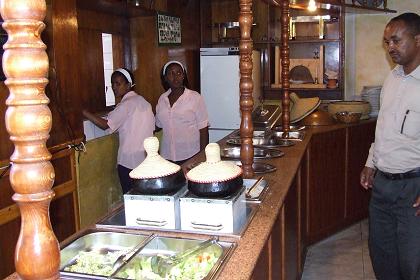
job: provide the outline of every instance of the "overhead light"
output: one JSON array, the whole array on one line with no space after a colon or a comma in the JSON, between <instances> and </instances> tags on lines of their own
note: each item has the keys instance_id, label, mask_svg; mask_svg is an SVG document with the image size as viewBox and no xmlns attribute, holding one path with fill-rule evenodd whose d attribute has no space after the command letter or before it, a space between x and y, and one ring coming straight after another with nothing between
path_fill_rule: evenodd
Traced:
<instances>
[{"instance_id":1,"label":"overhead light","mask_svg":"<svg viewBox=\"0 0 420 280\"><path fill-rule=\"evenodd\" d=\"M308 11L313 12L317 10L317 6L315 0L309 0L308 5L307 7Z\"/></svg>"}]
</instances>

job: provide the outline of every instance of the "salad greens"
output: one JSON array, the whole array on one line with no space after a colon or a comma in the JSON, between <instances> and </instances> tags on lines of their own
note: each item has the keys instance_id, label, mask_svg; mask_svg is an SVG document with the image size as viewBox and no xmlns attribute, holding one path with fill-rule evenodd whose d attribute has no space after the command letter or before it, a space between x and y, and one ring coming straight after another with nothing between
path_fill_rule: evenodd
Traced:
<instances>
[{"instance_id":1,"label":"salad greens","mask_svg":"<svg viewBox=\"0 0 420 280\"><path fill-rule=\"evenodd\" d=\"M173 267L167 275L163 278L153 272L151 266L151 256L144 256L137 258L135 258L127 264L127 268L124 269L115 276L119 278L146 280L199 280L204 278L208 274L221 255L214 252L202 252L204 253L197 254L190 257L183 262Z\"/></svg>"},{"instance_id":2,"label":"salad greens","mask_svg":"<svg viewBox=\"0 0 420 280\"><path fill-rule=\"evenodd\" d=\"M98 251L81 251L77 256L74 264L65 267L64 271L97 275L110 276L113 271L113 264L116 260L125 250L120 251L108 252L106 255Z\"/></svg>"}]
</instances>

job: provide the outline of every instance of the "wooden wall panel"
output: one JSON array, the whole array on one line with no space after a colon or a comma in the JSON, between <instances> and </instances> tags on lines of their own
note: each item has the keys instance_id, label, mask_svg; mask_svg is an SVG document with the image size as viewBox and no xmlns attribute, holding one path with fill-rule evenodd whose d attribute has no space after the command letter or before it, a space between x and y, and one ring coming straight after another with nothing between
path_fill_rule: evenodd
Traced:
<instances>
[{"instance_id":1,"label":"wooden wall panel","mask_svg":"<svg viewBox=\"0 0 420 280\"><path fill-rule=\"evenodd\" d=\"M49 9L46 20L47 28L45 32L46 41L50 64L50 81L47 94L51 101L50 107L53 114L53 125L49 141L47 142L48 146L52 146L79 138L83 137L83 129L81 115L80 96L79 98L80 82L79 84L80 75L78 59L79 55L78 38L78 29L76 7L76 0L65 0L67 1L54 0L48 8Z\"/></svg>"},{"instance_id":2,"label":"wooden wall panel","mask_svg":"<svg viewBox=\"0 0 420 280\"><path fill-rule=\"evenodd\" d=\"M89 29L96 30L100 32L105 32L115 34L119 34L128 33L127 26L127 21L124 17L90 10L78 9L77 12L77 17L78 25L79 29Z\"/></svg>"},{"instance_id":3,"label":"wooden wall panel","mask_svg":"<svg viewBox=\"0 0 420 280\"><path fill-rule=\"evenodd\" d=\"M5 124L5 117L6 107L5 103L7 98L9 94L8 88L5 86L4 82L0 82L0 124L1 122L0 129L0 162L7 159L7 162L4 163L6 166L9 158L13 151L13 144L9 139L9 135L7 132ZM1 168L3 165L3 163L0 166Z\"/></svg>"},{"instance_id":4,"label":"wooden wall panel","mask_svg":"<svg viewBox=\"0 0 420 280\"><path fill-rule=\"evenodd\" d=\"M182 46L178 47L169 47L168 52L168 60L180 60L185 66L186 64L188 78L191 89L198 91L200 90L200 80L199 57L199 51L201 38L200 37L200 1L189 1L167 0L168 13L181 17L182 35Z\"/></svg>"},{"instance_id":5,"label":"wooden wall panel","mask_svg":"<svg viewBox=\"0 0 420 280\"><path fill-rule=\"evenodd\" d=\"M19 235L20 225L20 218L12 221L6 224L0 225L0 258L1 262L0 269L0 278L2 279L11 274L15 271L14 260L14 255L15 245L17 241Z\"/></svg>"},{"instance_id":6,"label":"wooden wall panel","mask_svg":"<svg viewBox=\"0 0 420 280\"><path fill-rule=\"evenodd\" d=\"M131 44L132 52L132 65L136 83L136 91L155 107L159 97L164 91L161 84L160 75L162 66L168 61L168 51L167 47L159 47L157 41L156 20L156 16L150 16L130 19Z\"/></svg>"},{"instance_id":7,"label":"wooden wall panel","mask_svg":"<svg viewBox=\"0 0 420 280\"><path fill-rule=\"evenodd\" d=\"M95 112L104 111L106 107L105 99L104 72L102 48L102 37L100 31L87 29L79 29L79 43L81 55L80 58L80 73L81 77L84 77L84 85L79 92L82 99L82 103L84 108Z\"/></svg>"}]
</instances>

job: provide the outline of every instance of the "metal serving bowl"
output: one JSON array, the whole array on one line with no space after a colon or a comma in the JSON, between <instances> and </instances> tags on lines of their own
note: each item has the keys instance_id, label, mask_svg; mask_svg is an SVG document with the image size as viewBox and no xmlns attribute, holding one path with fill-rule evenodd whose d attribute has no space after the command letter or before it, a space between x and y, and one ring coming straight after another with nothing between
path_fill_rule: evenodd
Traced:
<instances>
[{"instance_id":1,"label":"metal serving bowl","mask_svg":"<svg viewBox=\"0 0 420 280\"><path fill-rule=\"evenodd\" d=\"M257 159L264 159L271 158L280 157L284 156L284 152L281 151L277 149L271 149L259 147L254 147L254 158ZM221 149L221 156L225 158L240 159L240 147L228 147Z\"/></svg>"}]
</instances>

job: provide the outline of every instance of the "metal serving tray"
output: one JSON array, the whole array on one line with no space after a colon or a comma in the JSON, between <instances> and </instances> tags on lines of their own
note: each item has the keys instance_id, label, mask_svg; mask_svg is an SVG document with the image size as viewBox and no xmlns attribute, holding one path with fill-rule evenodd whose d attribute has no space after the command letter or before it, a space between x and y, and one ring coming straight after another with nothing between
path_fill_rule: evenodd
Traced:
<instances>
[{"instance_id":1,"label":"metal serving tray","mask_svg":"<svg viewBox=\"0 0 420 280\"><path fill-rule=\"evenodd\" d=\"M306 126L302 125L290 125L289 127L289 131L302 131L306 129ZM281 132L283 131L283 127L280 125L278 126L276 126L271 129L274 131L281 131Z\"/></svg>"},{"instance_id":2,"label":"metal serving tray","mask_svg":"<svg viewBox=\"0 0 420 280\"><path fill-rule=\"evenodd\" d=\"M305 136L305 132L303 131L289 131L288 134L289 134L287 140L296 141L303 141ZM286 140L286 138L283 138L283 131L273 131L273 136L274 136L280 140Z\"/></svg>"},{"instance_id":3,"label":"metal serving tray","mask_svg":"<svg viewBox=\"0 0 420 280\"><path fill-rule=\"evenodd\" d=\"M257 159L266 159L271 158L280 157L284 156L284 152L281 151L277 149L271 149L259 147L254 147L254 158ZM221 149L221 156L224 158L240 159L240 147L229 147Z\"/></svg>"},{"instance_id":4,"label":"metal serving tray","mask_svg":"<svg viewBox=\"0 0 420 280\"><path fill-rule=\"evenodd\" d=\"M197 245L204 240L199 240L165 237L156 237L152 240L139 252L123 267L111 278L114 279L132 279L125 276L124 270L130 268L134 263L139 261L140 258L149 257L157 254L162 255L173 255L177 253L182 252L192 247ZM235 243L225 242L218 242L203 250L209 252L213 252L219 256L217 261L210 271L204 279L212 279L216 276L219 269L226 260L229 257L235 246Z\"/></svg>"},{"instance_id":5,"label":"metal serving tray","mask_svg":"<svg viewBox=\"0 0 420 280\"><path fill-rule=\"evenodd\" d=\"M260 179L244 179L244 185L249 195L245 198L247 202L260 203L263 201L268 191L269 185L269 183L264 179L258 180ZM249 192L250 188L252 190Z\"/></svg>"},{"instance_id":6,"label":"metal serving tray","mask_svg":"<svg viewBox=\"0 0 420 280\"><path fill-rule=\"evenodd\" d=\"M88 274L64 271L65 268L75 263L75 261L80 252L98 251L101 254L106 254L110 252L127 251L144 241L149 237L145 235L139 235L126 233L98 231L96 232L89 233L77 239L62 249L60 254L61 258L60 269L60 274L63 276L69 276L73 278L83 278L104 279L108 278L105 276Z\"/></svg>"},{"instance_id":7,"label":"metal serving tray","mask_svg":"<svg viewBox=\"0 0 420 280\"><path fill-rule=\"evenodd\" d=\"M282 139L278 137L270 136L272 137L264 138L260 137L254 138L252 139L253 143L253 145L257 147L270 148L287 147L295 145L295 143L294 142L287 139ZM241 145L241 139L230 139L226 140L226 143L232 145Z\"/></svg>"}]
</instances>

